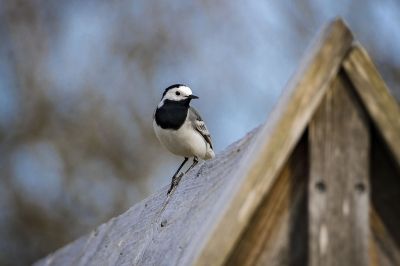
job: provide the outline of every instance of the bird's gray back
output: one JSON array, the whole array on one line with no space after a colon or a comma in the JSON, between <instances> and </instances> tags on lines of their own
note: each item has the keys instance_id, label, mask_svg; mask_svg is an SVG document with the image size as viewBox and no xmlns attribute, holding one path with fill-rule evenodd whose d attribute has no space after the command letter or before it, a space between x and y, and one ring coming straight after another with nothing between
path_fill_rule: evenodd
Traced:
<instances>
[{"instance_id":1,"label":"bird's gray back","mask_svg":"<svg viewBox=\"0 0 400 266\"><path fill-rule=\"evenodd\" d=\"M211 149L213 149L213 147L210 134L206 126L204 121L201 117L200 115L195 108L190 106L189 109L188 115L188 119L192 124L195 130L196 130L202 135L209 145L210 145Z\"/></svg>"}]
</instances>

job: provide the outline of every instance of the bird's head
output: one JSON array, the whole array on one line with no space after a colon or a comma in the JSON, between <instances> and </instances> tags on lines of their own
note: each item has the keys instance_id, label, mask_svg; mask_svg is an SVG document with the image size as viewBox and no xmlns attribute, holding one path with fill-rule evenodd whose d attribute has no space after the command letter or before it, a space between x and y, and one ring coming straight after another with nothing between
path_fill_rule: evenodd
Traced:
<instances>
[{"instance_id":1,"label":"bird's head","mask_svg":"<svg viewBox=\"0 0 400 266\"><path fill-rule=\"evenodd\" d=\"M174 84L176 85L172 85L165 89L160 103L159 106L160 107L163 105L166 100L178 102L184 101L186 102L190 102L190 100L200 98L197 96L193 95L191 90L188 86L180 84Z\"/></svg>"}]
</instances>

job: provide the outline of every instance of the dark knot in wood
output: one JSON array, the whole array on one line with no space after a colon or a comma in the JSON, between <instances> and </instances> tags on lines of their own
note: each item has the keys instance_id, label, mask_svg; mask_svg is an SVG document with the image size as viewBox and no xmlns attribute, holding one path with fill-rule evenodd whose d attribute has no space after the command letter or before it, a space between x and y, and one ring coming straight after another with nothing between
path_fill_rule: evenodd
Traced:
<instances>
[{"instance_id":1,"label":"dark knot in wood","mask_svg":"<svg viewBox=\"0 0 400 266\"><path fill-rule=\"evenodd\" d=\"M322 193L326 191L326 186L324 182L322 181L318 181L315 185L315 186L318 191Z\"/></svg>"}]
</instances>

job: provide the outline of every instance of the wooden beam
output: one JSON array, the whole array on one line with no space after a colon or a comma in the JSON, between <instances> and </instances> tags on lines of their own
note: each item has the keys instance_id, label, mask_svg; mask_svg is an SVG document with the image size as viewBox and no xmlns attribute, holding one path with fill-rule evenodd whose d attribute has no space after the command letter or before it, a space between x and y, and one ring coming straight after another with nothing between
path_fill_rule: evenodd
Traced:
<instances>
[{"instance_id":1,"label":"wooden beam","mask_svg":"<svg viewBox=\"0 0 400 266\"><path fill-rule=\"evenodd\" d=\"M182 179L177 189L171 197L166 197L168 185L153 195L135 205L125 213L115 217L92 232L37 262L34 266L54 266L63 265L86 266L109 265L129 266L134 265L180 265L184 266L193 264L190 259L198 246L198 239L203 237L201 230L211 211L223 192L228 187L230 182L234 182L231 177L238 169L250 145L261 128L256 128L240 140L232 144L224 151L218 154L215 159L205 162L186 174Z\"/></svg>"},{"instance_id":2,"label":"wooden beam","mask_svg":"<svg viewBox=\"0 0 400 266\"><path fill-rule=\"evenodd\" d=\"M361 99L374 123L383 137L396 160L399 167L400 165L400 107L395 98L391 95L389 90L373 63L371 59L361 45L357 44L352 48L350 52L346 57L343 63L344 68L355 88L357 93Z\"/></svg>"},{"instance_id":3,"label":"wooden beam","mask_svg":"<svg viewBox=\"0 0 400 266\"><path fill-rule=\"evenodd\" d=\"M193 261L195 265L220 265L231 251L262 199L270 190L287 159L302 135L312 115L319 104L331 81L336 75L339 67L353 40L352 35L342 20L338 19L333 22L322 32L309 50L300 70L292 80L257 139L244 160L241 167L231 178L237 181L220 196L220 200L215 203L215 212L211 212L204 231L199 232L205 236L197 247L198 254Z\"/></svg>"},{"instance_id":4,"label":"wooden beam","mask_svg":"<svg viewBox=\"0 0 400 266\"><path fill-rule=\"evenodd\" d=\"M261 265L277 266L289 264L284 262L293 262L289 265L303 265L307 255L305 243L307 238L306 213L306 189L308 173L308 168L307 137L304 136L288 161L283 168L270 193L265 197L249 223L240 238L225 264L232 266L236 265L240 266Z\"/></svg>"},{"instance_id":5,"label":"wooden beam","mask_svg":"<svg viewBox=\"0 0 400 266\"><path fill-rule=\"evenodd\" d=\"M323 266L368 265L369 221L369 130L366 117L352 92L351 84L344 75L340 74L332 85L332 88L328 91L309 126L310 173L309 196L309 265L314 266L325 265Z\"/></svg>"}]
</instances>

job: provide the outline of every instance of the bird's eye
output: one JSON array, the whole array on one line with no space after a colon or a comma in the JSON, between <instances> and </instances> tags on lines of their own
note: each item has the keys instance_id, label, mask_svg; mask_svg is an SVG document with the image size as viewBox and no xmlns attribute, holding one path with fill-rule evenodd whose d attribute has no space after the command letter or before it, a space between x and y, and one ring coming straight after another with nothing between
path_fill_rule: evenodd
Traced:
<instances>
[{"instance_id":1,"label":"bird's eye","mask_svg":"<svg viewBox=\"0 0 400 266\"><path fill-rule=\"evenodd\" d=\"M176 91L175 93L178 97L180 94L180 92Z\"/></svg>"}]
</instances>

